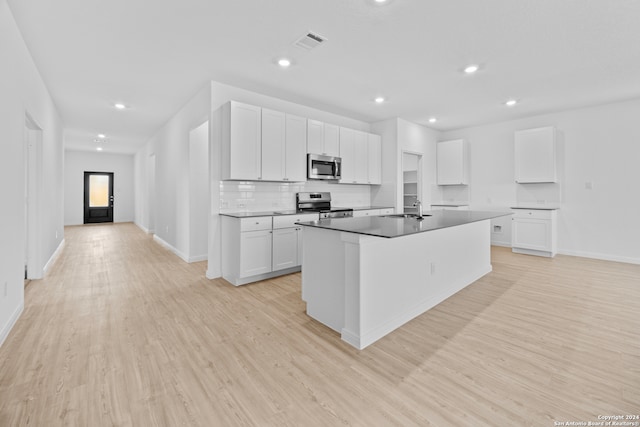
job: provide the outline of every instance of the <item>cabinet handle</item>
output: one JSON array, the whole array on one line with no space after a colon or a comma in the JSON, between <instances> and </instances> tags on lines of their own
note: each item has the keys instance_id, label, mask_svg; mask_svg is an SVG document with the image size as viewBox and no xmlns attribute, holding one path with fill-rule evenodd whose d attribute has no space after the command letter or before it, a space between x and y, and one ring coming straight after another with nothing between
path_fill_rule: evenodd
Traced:
<instances>
[{"instance_id":1,"label":"cabinet handle","mask_svg":"<svg viewBox=\"0 0 640 427\"><path fill-rule=\"evenodd\" d=\"M290 178L285 178L287 177L283 178L284 181L288 181L289 179Z\"/></svg>"}]
</instances>

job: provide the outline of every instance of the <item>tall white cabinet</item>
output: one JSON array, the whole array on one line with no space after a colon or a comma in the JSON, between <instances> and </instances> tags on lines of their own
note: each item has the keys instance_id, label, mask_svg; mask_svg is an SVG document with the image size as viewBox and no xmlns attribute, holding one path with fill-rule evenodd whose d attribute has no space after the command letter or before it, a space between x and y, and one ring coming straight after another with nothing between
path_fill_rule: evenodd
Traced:
<instances>
[{"instance_id":1,"label":"tall white cabinet","mask_svg":"<svg viewBox=\"0 0 640 427\"><path fill-rule=\"evenodd\" d=\"M516 131L514 137L515 145L514 149L515 157L515 181L520 184L529 183L553 183L557 182L556 162L556 143L555 130L552 126L539 128Z\"/></svg>"},{"instance_id":2,"label":"tall white cabinet","mask_svg":"<svg viewBox=\"0 0 640 427\"><path fill-rule=\"evenodd\" d=\"M223 179L234 180L238 179L255 180L262 179L262 108L232 101L222 106L222 173Z\"/></svg>"},{"instance_id":3,"label":"tall white cabinet","mask_svg":"<svg viewBox=\"0 0 640 427\"><path fill-rule=\"evenodd\" d=\"M468 158L466 141L462 139L456 140L437 142L437 185L468 185Z\"/></svg>"}]
</instances>

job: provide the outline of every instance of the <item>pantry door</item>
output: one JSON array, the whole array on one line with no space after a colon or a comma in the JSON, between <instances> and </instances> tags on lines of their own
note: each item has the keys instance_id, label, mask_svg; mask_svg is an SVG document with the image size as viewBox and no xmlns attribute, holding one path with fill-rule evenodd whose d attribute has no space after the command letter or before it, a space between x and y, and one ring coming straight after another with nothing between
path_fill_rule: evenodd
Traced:
<instances>
[{"instance_id":1,"label":"pantry door","mask_svg":"<svg viewBox=\"0 0 640 427\"><path fill-rule=\"evenodd\" d=\"M113 182L114 174L111 172L84 172L84 224L95 223L113 222L113 206L114 202L113 191Z\"/></svg>"}]
</instances>

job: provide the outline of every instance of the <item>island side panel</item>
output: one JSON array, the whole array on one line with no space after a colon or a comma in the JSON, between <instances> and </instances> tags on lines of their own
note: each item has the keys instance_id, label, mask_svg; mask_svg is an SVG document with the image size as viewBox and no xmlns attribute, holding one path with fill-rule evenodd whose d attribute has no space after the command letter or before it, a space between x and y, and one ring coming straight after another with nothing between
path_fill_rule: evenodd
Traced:
<instances>
[{"instance_id":1,"label":"island side panel","mask_svg":"<svg viewBox=\"0 0 640 427\"><path fill-rule=\"evenodd\" d=\"M491 271L490 254L490 221L478 222L390 239L343 233L344 244L349 248L346 252L345 304L345 323L341 332L343 340L360 349L364 348L412 319L428 310Z\"/></svg>"},{"instance_id":2,"label":"island side panel","mask_svg":"<svg viewBox=\"0 0 640 427\"><path fill-rule=\"evenodd\" d=\"M302 279L302 298L307 304L307 314L339 333L344 325L344 288L345 250L340 238L341 232L311 227L303 227L303 237L304 241L303 250Z\"/></svg>"}]
</instances>

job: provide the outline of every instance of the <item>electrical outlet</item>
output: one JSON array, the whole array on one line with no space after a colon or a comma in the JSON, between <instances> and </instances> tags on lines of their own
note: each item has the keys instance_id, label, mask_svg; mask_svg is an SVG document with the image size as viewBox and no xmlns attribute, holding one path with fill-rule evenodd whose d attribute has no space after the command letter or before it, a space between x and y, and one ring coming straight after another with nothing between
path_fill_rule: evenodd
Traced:
<instances>
[{"instance_id":1,"label":"electrical outlet","mask_svg":"<svg viewBox=\"0 0 640 427\"><path fill-rule=\"evenodd\" d=\"M4 289L3 293L4 297L7 297L8 293L8 283L6 280L4 284Z\"/></svg>"},{"instance_id":2,"label":"electrical outlet","mask_svg":"<svg viewBox=\"0 0 640 427\"><path fill-rule=\"evenodd\" d=\"M585 182L585 189L588 190L592 190L593 188L593 183L591 182Z\"/></svg>"},{"instance_id":3,"label":"electrical outlet","mask_svg":"<svg viewBox=\"0 0 640 427\"><path fill-rule=\"evenodd\" d=\"M247 206L243 203L238 203L237 206L239 208L244 208Z\"/></svg>"},{"instance_id":4,"label":"electrical outlet","mask_svg":"<svg viewBox=\"0 0 640 427\"><path fill-rule=\"evenodd\" d=\"M169 231L169 226L166 226L166 232L168 235Z\"/></svg>"},{"instance_id":5,"label":"electrical outlet","mask_svg":"<svg viewBox=\"0 0 640 427\"><path fill-rule=\"evenodd\" d=\"M430 265L430 274L433 275L436 273L436 264L433 262L431 262Z\"/></svg>"},{"instance_id":6,"label":"electrical outlet","mask_svg":"<svg viewBox=\"0 0 640 427\"><path fill-rule=\"evenodd\" d=\"M55 233L55 237L57 240L58 236L58 232L56 229Z\"/></svg>"},{"instance_id":7,"label":"electrical outlet","mask_svg":"<svg viewBox=\"0 0 640 427\"><path fill-rule=\"evenodd\" d=\"M502 233L502 226L500 225L493 225L493 232L496 233Z\"/></svg>"}]
</instances>

